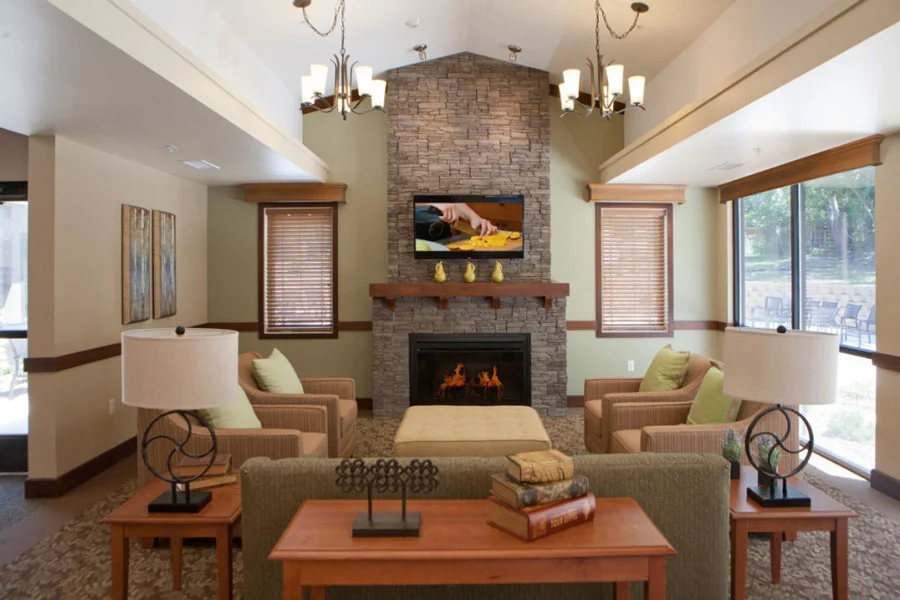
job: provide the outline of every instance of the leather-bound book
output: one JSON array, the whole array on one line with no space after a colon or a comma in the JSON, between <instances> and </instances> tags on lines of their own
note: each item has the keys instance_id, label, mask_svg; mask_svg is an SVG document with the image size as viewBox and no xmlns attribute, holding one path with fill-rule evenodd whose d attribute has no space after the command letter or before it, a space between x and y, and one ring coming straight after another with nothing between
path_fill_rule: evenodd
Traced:
<instances>
[{"instance_id":1,"label":"leather-bound book","mask_svg":"<svg viewBox=\"0 0 900 600\"><path fill-rule=\"evenodd\" d=\"M545 450L515 454L507 456L508 464L508 473L514 480L524 483L543 483L571 479L574 473L574 465L571 458L556 450Z\"/></svg>"},{"instance_id":2,"label":"leather-bound book","mask_svg":"<svg viewBox=\"0 0 900 600\"><path fill-rule=\"evenodd\" d=\"M491 491L494 496L504 501L514 508L518 509L547 504L584 496L589 492L589 481L584 475L576 475L569 479L539 484L518 483L506 474L494 474Z\"/></svg>"},{"instance_id":3,"label":"leather-bound book","mask_svg":"<svg viewBox=\"0 0 900 600\"><path fill-rule=\"evenodd\" d=\"M546 536L575 526L593 520L595 513L595 498L592 493L582 497L546 505L517 510L497 498L490 498L488 523L525 541L533 541Z\"/></svg>"}]
</instances>

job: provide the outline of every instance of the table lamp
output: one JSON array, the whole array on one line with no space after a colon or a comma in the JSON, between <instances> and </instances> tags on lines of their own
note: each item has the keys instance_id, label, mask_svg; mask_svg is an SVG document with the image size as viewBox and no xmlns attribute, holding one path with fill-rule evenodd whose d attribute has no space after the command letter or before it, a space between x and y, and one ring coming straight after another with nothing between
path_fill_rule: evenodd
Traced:
<instances>
[{"instance_id":1,"label":"table lamp","mask_svg":"<svg viewBox=\"0 0 900 600\"><path fill-rule=\"evenodd\" d=\"M773 405L760 412L750 423L745 436L745 449L750 462L758 472L772 479L772 486L748 487L747 495L762 507L796 507L811 506L809 497L788 485L787 479L799 473L808 463L813 451L813 432L808 420L796 410L788 406L829 404L835 402L837 389L837 363L839 351L839 335L789 330L780 325L777 330L728 327L725 332L725 366L724 393L737 398ZM778 473L769 460L775 451L801 456L797 467L788 473ZM782 415L785 421L785 433L780 436L770 431L757 431L757 426L763 418L774 413ZM786 444L792 429L791 415L796 415L807 431L807 442L801 442L799 448L789 448ZM771 444L764 464L754 459L751 447L761 440L768 440ZM779 491L778 479L782 485Z\"/></svg>"},{"instance_id":2,"label":"table lamp","mask_svg":"<svg viewBox=\"0 0 900 600\"><path fill-rule=\"evenodd\" d=\"M199 512L212 499L209 491L190 491L190 482L204 475L216 458L217 446L214 430L196 411L230 404L236 400L238 381L238 334L234 331L210 329L186 329L180 326L174 329L151 329L126 331L122 333L122 402L128 406L165 411L150 422L141 437L141 452L145 465L154 476L171 484L171 488L148 504L148 512ZM157 421L174 416L184 420L186 427L182 440L167 435L153 435L152 430ZM199 423L209 430L210 447L204 451L188 449L194 423ZM161 472L151 464L147 450L153 444L171 444L165 467ZM176 468L181 457L203 460L206 467L199 474L192 476L179 476Z\"/></svg>"}]
</instances>

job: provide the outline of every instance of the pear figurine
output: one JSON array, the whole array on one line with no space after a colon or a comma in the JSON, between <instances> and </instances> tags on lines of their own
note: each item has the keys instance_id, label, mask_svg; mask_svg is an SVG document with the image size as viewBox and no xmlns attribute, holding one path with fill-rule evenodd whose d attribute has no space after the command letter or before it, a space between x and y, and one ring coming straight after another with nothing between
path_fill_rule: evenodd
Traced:
<instances>
[{"instance_id":1,"label":"pear figurine","mask_svg":"<svg viewBox=\"0 0 900 600\"><path fill-rule=\"evenodd\" d=\"M434 276L434 281L438 283L443 283L447 281L447 276L443 266L443 262L438 262L435 267Z\"/></svg>"},{"instance_id":2,"label":"pear figurine","mask_svg":"<svg viewBox=\"0 0 900 600\"><path fill-rule=\"evenodd\" d=\"M503 282L504 278L502 269L502 265L497 261L491 276L492 281L498 284Z\"/></svg>"},{"instance_id":3,"label":"pear figurine","mask_svg":"<svg viewBox=\"0 0 900 600\"><path fill-rule=\"evenodd\" d=\"M476 277L475 270L475 265L470 262L467 264L463 278L466 283L471 283L475 282Z\"/></svg>"}]
</instances>

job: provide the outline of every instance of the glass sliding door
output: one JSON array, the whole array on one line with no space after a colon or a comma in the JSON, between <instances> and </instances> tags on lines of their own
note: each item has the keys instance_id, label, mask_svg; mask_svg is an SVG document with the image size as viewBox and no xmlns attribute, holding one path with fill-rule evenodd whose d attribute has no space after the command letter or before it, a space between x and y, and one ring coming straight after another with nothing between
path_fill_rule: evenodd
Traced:
<instances>
[{"instance_id":1,"label":"glass sliding door","mask_svg":"<svg viewBox=\"0 0 900 600\"><path fill-rule=\"evenodd\" d=\"M28 385L23 363L27 353L27 290L28 206L26 201L7 201L0 204L0 436L18 436L27 434L28 416Z\"/></svg>"},{"instance_id":2,"label":"glass sliding door","mask_svg":"<svg viewBox=\"0 0 900 600\"><path fill-rule=\"evenodd\" d=\"M791 201L791 188L780 188L738 200L734 210L741 212L737 219L741 224L740 231L736 230L735 235L740 237L737 245L741 250L738 270L740 297L736 313L738 322L745 326L772 328L782 325L790 328L792 320Z\"/></svg>"}]
</instances>

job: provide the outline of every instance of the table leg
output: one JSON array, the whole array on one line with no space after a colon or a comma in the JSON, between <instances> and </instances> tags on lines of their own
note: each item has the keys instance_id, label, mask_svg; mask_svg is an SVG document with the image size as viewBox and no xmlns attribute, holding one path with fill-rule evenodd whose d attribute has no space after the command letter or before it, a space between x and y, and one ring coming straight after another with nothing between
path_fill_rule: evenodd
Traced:
<instances>
[{"instance_id":1,"label":"table leg","mask_svg":"<svg viewBox=\"0 0 900 600\"><path fill-rule=\"evenodd\" d=\"M614 600L630 600L630 582L614 582L614 594L613 596Z\"/></svg>"},{"instance_id":2,"label":"table leg","mask_svg":"<svg viewBox=\"0 0 900 600\"><path fill-rule=\"evenodd\" d=\"M746 574L748 545L749 523L744 520L732 520L731 527L732 580L732 600L744 600L746 589Z\"/></svg>"},{"instance_id":3,"label":"table leg","mask_svg":"<svg viewBox=\"0 0 900 600\"><path fill-rule=\"evenodd\" d=\"M848 596L848 520L845 518L839 518L835 520L835 530L830 532L832 584L834 600L847 600Z\"/></svg>"},{"instance_id":4,"label":"table leg","mask_svg":"<svg viewBox=\"0 0 900 600\"><path fill-rule=\"evenodd\" d=\"M317 587L310 587L310 600L326 600L326 588L323 586L319 586Z\"/></svg>"},{"instance_id":5,"label":"table leg","mask_svg":"<svg viewBox=\"0 0 900 600\"><path fill-rule=\"evenodd\" d=\"M771 580L774 585L780 583L781 578L782 550L783 532L772 532L770 540L771 572Z\"/></svg>"},{"instance_id":6,"label":"table leg","mask_svg":"<svg viewBox=\"0 0 900 600\"><path fill-rule=\"evenodd\" d=\"M303 589L300 583L299 571L294 566L291 562L283 562L283 600L303 600L304 596Z\"/></svg>"},{"instance_id":7,"label":"table leg","mask_svg":"<svg viewBox=\"0 0 900 600\"><path fill-rule=\"evenodd\" d=\"M182 589L182 565L183 543L183 538L173 537L170 540L171 557L173 580L173 590L178 591Z\"/></svg>"},{"instance_id":8,"label":"table leg","mask_svg":"<svg viewBox=\"0 0 900 600\"><path fill-rule=\"evenodd\" d=\"M665 557L658 557L649 559L649 574L648 579L645 583L644 596L645 600L665 600L666 590L666 566Z\"/></svg>"},{"instance_id":9,"label":"table leg","mask_svg":"<svg viewBox=\"0 0 900 600\"><path fill-rule=\"evenodd\" d=\"M111 525L111 559L112 579L111 596L112 600L126 600L128 592L129 548L128 538L124 536L124 525Z\"/></svg>"},{"instance_id":10,"label":"table leg","mask_svg":"<svg viewBox=\"0 0 900 600\"><path fill-rule=\"evenodd\" d=\"M218 596L219 600L231 600L232 596L233 577L232 572L232 548L233 542L232 533L232 525L220 527L216 536L217 571L218 577Z\"/></svg>"}]
</instances>

